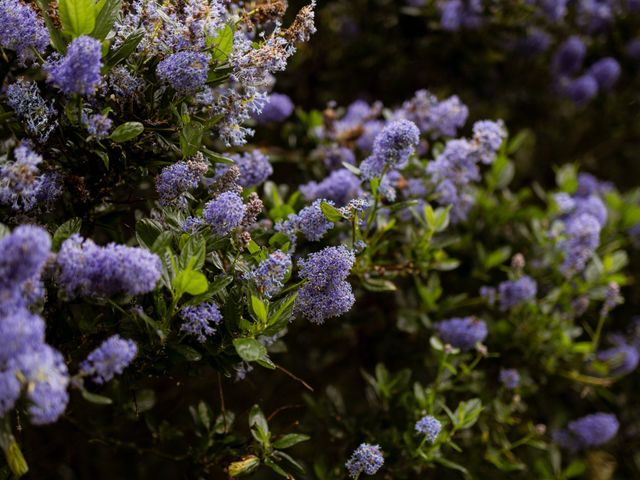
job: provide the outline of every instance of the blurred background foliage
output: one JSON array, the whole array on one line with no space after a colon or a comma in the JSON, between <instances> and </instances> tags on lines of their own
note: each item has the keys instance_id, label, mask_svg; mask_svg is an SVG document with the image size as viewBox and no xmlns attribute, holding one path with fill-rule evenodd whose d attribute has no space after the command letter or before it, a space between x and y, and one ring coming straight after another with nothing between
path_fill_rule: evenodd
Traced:
<instances>
[{"instance_id":1,"label":"blurred background foliage","mask_svg":"<svg viewBox=\"0 0 640 480\"><path fill-rule=\"evenodd\" d=\"M586 64L603 56L613 56L621 63L623 73L611 94L597 97L586 106L580 107L557 95L553 86L549 66L554 47L576 30L567 25L553 25L554 42L549 51L539 55L528 55L516 46L531 25L530 8L525 0L486 2L493 17L479 29L450 32L442 28L436 2L429 1L427 7L412 8L403 0L319 0L317 12L318 30L306 47L298 53L287 71L279 75L276 89L290 95L296 104L304 108L318 108L333 100L344 106L355 99L380 100L386 105L396 105L417 90L425 88L442 98L456 93L472 113L468 125L480 118L502 118L513 134L522 129L528 129L531 135L518 161L517 180L527 183L536 178L548 185L554 178L551 166L576 161L585 169L604 179L614 181L622 190L635 186L640 169L638 158L638 139L640 135L640 62L625 55L626 42L640 32L639 15L619 16L614 27L595 36L586 36L589 49ZM291 0L291 11L304 4L304 0Z\"/></svg>"}]
</instances>

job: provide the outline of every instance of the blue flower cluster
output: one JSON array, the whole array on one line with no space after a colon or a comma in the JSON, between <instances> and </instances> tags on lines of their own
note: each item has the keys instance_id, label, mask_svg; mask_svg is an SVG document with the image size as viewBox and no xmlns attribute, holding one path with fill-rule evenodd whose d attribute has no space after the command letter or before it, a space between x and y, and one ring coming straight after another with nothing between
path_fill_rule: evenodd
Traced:
<instances>
[{"instance_id":1,"label":"blue flower cluster","mask_svg":"<svg viewBox=\"0 0 640 480\"><path fill-rule=\"evenodd\" d=\"M483 7L482 0L446 0L439 5L441 16L441 24L443 29L450 31L458 31L462 29L474 29L479 27L483 22Z\"/></svg>"},{"instance_id":2,"label":"blue flower cluster","mask_svg":"<svg viewBox=\"0 0 640 480\"><path fill-rule=\"evenodd\" d=\"M320 251L308 255L306 259L298 260L299 276L306 281L300 289L296 300L295 311L313 323L321 324L327 319L339 316L350 310L355 301L351 286L346 280L355 261L354 254L343 246L337 247L327 247Z\"/></svg>"},{"instance_id":3,"label":"blue flower cluster","mask_svg":"<svg viewBox=\"0 0 640 480\"><path fill-rule=\"evenodd\" d=\"M7 87L6 94L8 104L25 123L27 129L30 134L35 136L40 143L45 143L57 125L57 113L53 105L45 100L42 96L36 83L22 79L19 79Z\"/></svg>"},{"instance_id":4,"label":"blue flower cluster","mask_svg":"<svg viewBox=\"0 0 640 480\"><path fill-rule=\"evenodd\" d=\"M570 422L566 428L553 433L553 438L556 443L562 447L573 451L583 449L600 446L608 442L616 436L619 428L619 423L615 415L604 413L595 413Z\"/></svg>"},{"instance_id":5,"label":"blue flower cluster","mask_svg":"<svg viewBox=\"0 0 640 480\"><path fill-rule=\"evenodd\" d=\"M220 323L223 318L217 305L212 302L207 302L194 306L187 306L182 308L180 315L183 320L181 327L181 331L191 336L195 337L198 342L205 343L207 338L215 334L216 330L212 325L216 325Z\"/></svg>"},{"instance_id":6,"label":"blue flower cluster","mask_svg":"<svg viewBox=\"0 0 640 480\"><path fill-rule=\"evenodd\" d=\"M88 115L83 112L82 120L89 134L99 140L106 138L109 134L113 123L111 119L109 119L107 115L97 114Z\"/></svg>"},{"instance_id":7,"label":"blue flower cluster","mask_svg":"<svg viewBox=\"0 0 640 480\"><path fill-rule=\"evenodd\" d=\"M262 110L259 114L254 115L255 120L260 123L279 122L283 121L289 117L290 117L294 110L294 105L291 99L287 95L278 93L271 93L268 98L267 101Z\"/></svg>"},{"instance_id":8,"label":"blue flower cluster","mask_svg":"<svg viewBox=\"0 0 640 480\"><path fill-rule=\"evenodd\" d=\"M311 201L318 199L326 199L331 201L340 207L344 206L350 201L358 197L362 194L361 183L360 179L349 170L342 168L331 172L327 177L320 182L312 181L299 187L300 190L306 200Z\"/></svg>"},{"instance_id":9,"label":"blue flower cluster","mask_svg":"<svg viewBox=\"0 0 640 480\"><path fill-rule=\"evenodd\" d=\"M370 179L381 176L385 168L390 168L394 167L401 168L405 166L411 154L415 151L420 139L420 131L414 122L407 120L397 120L388 123L376 137L374 141L372 154L360 164L360 168L365 179Z\"/></svg>"},{"instance_id":10,"label":"blue flower cluster","mask_svg":"<svg viewBox=\"0 0 640 480\"><path fill-rule=\"evenodd\" d=\"M621 342L614 347L598 352L597 359L608 365L608 371L611 375L618 376L626 375L636 370L640 361L640 352L636 346Z\"/></svg>"},{"instance_id":11,"label":"blue flower cluster","mask_svg":"<svg viewBox=\"0 0 640 480\"><path fill-rule=\"evenodd\" d=\"M62 189L59 176L54 172L40 173L39 166L43 160L42 156L35 152L29 142L24 142L15 148L13 154L15 161L3 161L0 157L0 204L9 205L13 210L26 212L38 207L46 210L62 194Z\"/></svg>"},{"instance_id":12,"label":"blue flower cluster","mask_svg":"<svg viewBox=\"0 0 640 480\"><path fill-rule=\"evenodd\" d=\"M617 81L621 73L621 68L619 62L611 57L602 58L591 65L583 75L576 76L582 68L587 50L585 43L577 36L571 36L559 46L554 56L552 64L552 70L561 92L579 105L584 105L596 96L600 92L605 93L610 91Z\"/></svg>"},{"instance_id":13,"label":"blue flower cluster","mask_svg":"<svg viewBox=\"0 0 640 480\"><path fill-rule=\"evenodd\" d=\"M80 375L90 377L95 383L102 384L109 382L116 375L121 374L124 370L133 360L136 356L138 351L136 343L134 341L122 338L118 335L113 335L102 343L99 347L92 351L81 364L79 371Z\"/></svg>"},{"instance_id":14,"label":"blue flower cluster","mask_svg":"<svg viewBox=\"0 0 640 480\"><path fill-rule=\"evenodd\" d=\"M500 371L499 378L500 382L504 385L504 387L510 390L516 389L520 384L520 377L519 372L515 369L501 369Z\"/></svg>"},{"instance_id":15,"label":"blue flower cluster","mask_svg":"<svg viewBox=\"0 0 640 480\"><path fill-rule=\"evenodd\" d=\"M321 210L321 203L326 202L333 206L334 204L331 200L317 199L311 205L304 208L297 214L290 214L286 220L279 222L276 226L276 230L280 231L286 234L290 239L292 248L295 248L297 232L301 232L308 241L318 241L322 239L326 233L334 227L333 222L329 221Z\"/></svg>"},{"instance_id":16,"label":"blue flower cluster","mask_svg":"<svg viewBox=\"0 0 640 480\"><path fill-rule=\"evenodd\" d=\"M269 256L246 274L245 278L253 282L261 294L268 298L272 297L282 289L286 275L290 272L292 265L291 256L279 250L277 250L269 255Z\"/></svg>"},{"instance_id":17,"label":"blue flower cluster","mask_svg":"<svg viewBox=\"0 0 640 480\"><path fill-rule=\"evenodd\" d=\"M21 0L0 0L0 25L2 25L2 29L0 29L0 47L7 49L16 51L19 59L23 65L35 59L34 51L43 54L50 41L48 32L42 19L38 17L32 7L26 4Z\"/></svg>"},{"instance_id":18,"label":"blue flower cluster","mask_svg":"<svg viewBox=\"0 0 640 480\"><path fill-rule=\"evenodd\" d=\"M68 402L67 388L69 383L69 375L61 354L45 343L45 327L42 318L30 312L28 306L34 299L25 294L25 287L29 284L41 284L40 275L50 254L51 242L48 234L42 228L31 226L19 226L11 233L0 240L0 334L2 341L0 348L0 417L13 408L23 392L29 403L28 410L33 424L44 424L54 422L64 411ZM44 295L44 290L40 286L39 291Z\"/></svg>"},{"instance_id":19,"label":"blue flower cluster","mask_svg":"<svg viewBox=\"0 0 640 480\"><path fill-rule=\"evenodd\" d=\"M401 108L394 112L394 116L400 118L404 118L413 122L417 125L421 132L435 138L442 136L452 137L456 135L459 128L465 124L469 113L467 106L463 104L459 98L455 95L441 101L427 90L420 90L415 93L413 98L404 102Z\"/></svg>"},{"instance_id":20,"label":"blue flower cluster","mask_svg":"<svg viewBox=\"0 0 640 480\"><path fill-rule=\"evenodd\" d=\"M124 246L112 243L102 247L96 245L91 239L83 239L79 234L74 234L62 244L61 248L56 261L58 269L57 281L71 298L82 296L90 297L94 296L107 297L119 294L137 295L149 292L153 290L162 272L161 262L158 256L142 248Z\"/></svg>"},{"instance_id":21,"label":"blue flower cluster","mask_svg":"<svg viewBox=\"0 0 640 480\"><path fill-rule=\"evenodd\" d=\"M205 221L216 235L222 236L227 234L241 225L247 209L243 202L242 198L235 192L223 192L217 197L206 204L203 211L203 217Z\"/></svg>"},{"instance_id":22,"label":"blue flower cluster","mask_svg":"<svg viewBox=\"0 0 640 480\"><path fill-rule=\"evenodd\" d=\"M194 189L198 186L201 176L207 172L208 168L208 164L200 157L195 157L187 161L181 161L164 168L156 178L156 187L159 197L159 203L163 206L176 206L180 208L186 207L187 201L185 194L190 190Z\"/></svg>"},{"instance_id":23,"label":"blue flower cluster","mask_svg":"<svg viewBox=\"0 0 640 480\"><path fill-rule=\"evenodd\" d=\"M102 50L101 43L94 38L87 36L80 36L72 41L69 45L65 57L59 58L54 55L50 56L44 67L48 74L48 80L67 95L78 94L82 96L93 96L96 92L101 79L102 57Z\"/></svg>"},{"instance_id":24,"label":"blue flower cluster","mask_svg":"<svg viewBox=\"0 0 640 480\"><path fill-rule=\"evenodd\" d=\"M500 300L500 309L504 311L511 309L536 297L537 289L537 282L529 276L525 275L518 279L513 281L509 281L501 282L498 287L498 292Z\"/></svg>"},{"instance_id":25,"label":"blue flower cluster","mask_svg":"<svg viewBox=\"0 0 640 480\"><path fill-rule=\"evenodd\" d=\"M240 176L238 180L238 184L244 187L248 188L257 186L263 183L273 172L273 168L269 160L269 157L257 149L238 154L234 154L229 157L235 161L235 165L240 169ZM218 167L216 171L218 175L226 171L228 166L223 164Z\"/></svg>"},{"instance_id":26,"label":"blue flower cluster","mask_svg":"<svg viewBox=\"0 0 640 480\"><path fill-rule=\"evenodd\" d=\"M507 134L502 122L482 121L474 123L472 139L455 139L447 142L443 151L436 159L428 164L427 170L436 186L437 202L444 206L451 205L451 222L456 223L466 219L469 210L473 203L473 198L469 190L469 186L480 179L479 163L490 164L494 161L498 150Z\"/></svg>"},{"instance_id":27,"label":"blue flower cluster","mask_svg":"<svg viewBox=\"0 0 640 480\"><path fill-rule=\"evenodd\" d=\"M365 443L362 443L353 453L349 460L345 464L351 478L355 478L363 473L367 475L375 475L384 463L384 458L379 445L373 445Z\"/></svg>"},{"instance_id":28,"label":"blue flower cluster","mask_svg":"<svg viewBox=\"0 0 640 480\"><path fill-rule=\"evenodd\" d=\"M454 347L466 351L470 350L485 339L488 333L487 326L483 320L473 317L466 317L462 318L454 318L442 321L436 324L436 330L441 340Z\"/></svg>"},{"instance_id":29,"label":"blue flower cluster","mask_svg":"<svg viewBox=\"0 0 640 480\"><path fill-rule=\"evenodd\" d=\"M182 94L194 93L201 89L205 84L207 80L208 70L208 64L210 60L210 56L205 54L188 51L184 51L170 55L159 63L156 71L159 79L170 85L177 93Z\"/></svg>"},{"instance_id":30,"label":"blue flower cluster","mask_svg":"<svg viewBox=\"0 0 640 480\"><path fill-rule=\"evenodd\" d=\"M417 433L425 435L428 442L433 444L441 431L442 427L441 422L434 417L429 415L428 414L415 423L415 429Z\"/></svg>"}]
</instances>

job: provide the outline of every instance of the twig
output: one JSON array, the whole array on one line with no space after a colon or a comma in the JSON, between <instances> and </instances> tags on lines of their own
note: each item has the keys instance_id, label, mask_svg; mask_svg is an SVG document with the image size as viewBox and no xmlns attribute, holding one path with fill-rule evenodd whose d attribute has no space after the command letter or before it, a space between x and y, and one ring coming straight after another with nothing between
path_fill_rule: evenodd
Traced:
<instances>
[{"instance_id":1,"label":"twig","mask_svg":"<svg viewBox=\"0 0 640 480\"><path fill-rule=\"evenodd\" d=\"M303 380L292 373L283 367L277 364L275 364L276 368L280 370L292 378L300 383L311 392L314 392L314 389L308 384Z\"/></svg>"}]
</instances>

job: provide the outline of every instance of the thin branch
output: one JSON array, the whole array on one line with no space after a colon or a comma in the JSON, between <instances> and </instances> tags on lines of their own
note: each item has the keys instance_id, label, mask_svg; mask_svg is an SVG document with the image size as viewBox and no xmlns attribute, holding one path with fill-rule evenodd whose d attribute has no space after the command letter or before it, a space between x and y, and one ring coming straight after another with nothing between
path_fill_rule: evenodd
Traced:
<instances>
[{"instance_id":1,"label":"thin branch","mask_svg":"<svg viewBox=\"0 0 640 480\"><path fill-rule=\"evenodd\" d=\"M283 367L277 364L275 364L276 368L280 370L292 378L300 383L311 392L314 392L314 389L307 383L303 380L292 373Z\"/></svg>"}]
</instances>

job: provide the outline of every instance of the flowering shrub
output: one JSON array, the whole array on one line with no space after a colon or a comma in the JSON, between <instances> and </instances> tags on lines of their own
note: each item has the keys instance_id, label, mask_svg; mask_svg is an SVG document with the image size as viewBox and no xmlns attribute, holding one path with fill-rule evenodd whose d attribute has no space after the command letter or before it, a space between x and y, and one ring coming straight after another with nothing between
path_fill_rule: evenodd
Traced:
<instances>
[{"instance_id":1,"label":"flowering shrub","mask_svg":"<svg viewBox=\"0 0 640 480\"><path fill-rule=\"evenodd\" d=\"M511 134L499 118L467 122L469 110L457 96L441 99L423 89L396 108L357 100L345 109L331 103L324 111L296 109L289 97L273 92L273 76L314 32L314 2L302 8L286 29L282 2L64 0L54 3L0 0L2 62L0 200L4 222L0 231L0 444L5 454L4 475L47 477L53 465L80 477L98 466L109 474L226 478L242 476L333 479L374 475L401 480L421 477L572 478L590 470L593 476L617 461L623 476L634 477L639 467L625 454L623 438L633 439L637 428L631 379L640 359L639 324L618 308L632 282L630 264L640 218L639 192L624 193L569 164L556 169L556 188L512 185L518 153L527 134ZM276 134L248 144L256 126ZM134 464L101 462L123 452ZM96 459L76 461L66 448Z\"/></svg>"}]
</instances>

